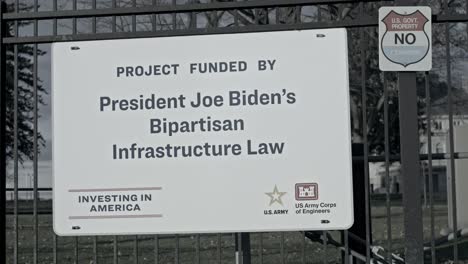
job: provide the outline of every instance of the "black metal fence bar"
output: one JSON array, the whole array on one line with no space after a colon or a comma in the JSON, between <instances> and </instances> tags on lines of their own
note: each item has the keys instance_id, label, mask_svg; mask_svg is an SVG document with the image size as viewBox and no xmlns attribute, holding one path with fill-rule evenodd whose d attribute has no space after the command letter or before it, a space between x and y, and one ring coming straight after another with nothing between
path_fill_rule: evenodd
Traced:
<instances>
[{"instance_id":1,"label":"black metal fence bar","mask_svg":"<svg viewBox=\"0 0 468 264\"><path fill-rule=\"evenodd\" d=\"M6 186L6 180L0 177L0 247L0 256L5 256L0 261L6 258L6 224L7 220L6 209L6 193L2 193ZM5 175L5 179L6 177L6 135L6 106L4 103L0 103L0 171L0 175ZM5 83L6 73L6 53L5 46L3 42L3 38L0 38L0 84ZM7 26L6 28L5 23L1 23L3 19L4 8L6 8L5 4L0 4L0 36L4 36ZM0 89L0 102L5 102L6 93L5 89Z\"/></svg>"},{"instance_id":2,"label":"black metal fence bar","mask_svg":"<svg viewBox=\"0 0 468 264\"><path fill-rule=\"evenodd\" d=\"M369 203L370 194L369 163L368 135L367 118L367 97L366 74L366 63L365 65L367 46L367 39L363 28L359 29L360 37L360 56L361 62L360 66L361 76L361 89L362 125L362 136L364 152L364 182L365 204L365 244L366 250L365 254L366 258L366 264L370 264L371 254L370 248L371 242L371 236L370 201ZM363 8L361 3L360 12L363 16Z\"/></svg>"},{"instance_id":3,"label":"black metal fence bar","mask_svg":"<svg viewBox=\"0 0 468 264\"><path fill-rule=\"evenodd\" d=\"M117 32L115 27L116 23L116 16L113 14L113 31L110 33L84 34L77 34L74 26L74 34L70 35L63 35L41 36L33 37L29 36L19 37L4 37L4 43L8 44L46 43L57 42L94 40L120 39L127 38L163 37L172 36L183 36L205 34L222 34L235 33L258 32L293 30L316 29L340 27L354 28L357 27L370 27L377 26L377 17L366 17L354 20L345 20L317 22L290 24L277 24L251 25L240 27L234 27L196 28L172 30L152 31L124 32ZM463 15L457 16L457 19L444 15L434 17L433 23L443 23L447 21L456 22L463 22L468 21L468 15ZM43 19L58 18L51 16ZM76 11L87 11L91 9Z\"/></svg>"},{"instance_id":4,"label":"black metal fence bar","mask_svg":"<svg viewBox=\"0 0 468 264\"><path fill-rule=\"evenodd\" d=\"M385 72L382 73L383 79L384 105L384 138L385 168L386 193L386 202L387 224L387 231L386 229L387 235L387 262L391 264L392 255L391 257L392 251L392 232L391 211L390 188L390 150L389 127L388 99L388 89L386 76Z\"/></svg>"},{"instance_id":5,"label":"black metal fence bar","mask_svg":"<svg viewBox=\"0 0 468 264\"><path fill-rule=\"evenodd\" d=\"M175 247L174 245L175 252L174 250L174 255L175 263L178 264L179 264L179 254L180 250L179 246L180 244L179 235L176 234L174 237Z\"/></svg>"},{"instance_id":6,"label":"black metal fence bar","mask_svg":"<svg viewBox=\"0 0 468 264\"><path fill-rule=\"evenodd\" d=\"M93 239L93 264L98 264L98 240L97 236L94 236Z\"/></svg>"},{"instance_id":7,"label":"black metal fence bar","mask_svg":"<svg viewBox=\"0 0 468 264\"><path fill-rule=\"evenodd\" d=\"M322 237L323 243L323 252L322 261L324 264L328 263L327 248L327 231L322 231L322 233L323 239ZM282 263L283 264L284 264L284 259Z\"/></svg>"},{"instance_id":8,"label":"black metal fence bar","mask_svg":"<svg viewBox=\"0 0 468 264\"><path fill-rule=\"evenodd\" d=\"M92 17L92 33L94 33L94 35L97 31L97 17ZM96 10L97 8L97 0L92 0L92 9L90 10Z\"/></svg>"},{"instance_id":9,"label":"black metal fence bar","mask_svg":"<svg viewBox=\"0 0 468 264\"><path fill-rule=\"evenodd\" d=\"M344 255L343 253L344 262L345 264L349 264L350 262L350 257L349 259L350 254L349 249L349 237L348 230L345 230L343 231L344 235Z\"/></svg>"},{"instance_id":10,"label":"black metal fence bar","mask_svg":"<svg viewBox=\"0 0 468 264\"><path fill-rule=\"evenodd\" d=\"M175 9L170 7L165 5L159 6L125 7L117 7L105 9L88 9L66 10L10 13L4 13L4 17L3 21L28 20L36 19L41 20L75 18L94 18L114 16L122 16L135 14L140 15L148 15L181 13L204 12L230 10L239 10L253 8L269 8L272 6L266 5L257 5L233 6L219 7L215 5L196 8L192 8L189 4L186 5L175 5ZM432 23L443 23L448 22L452 23L459 22L464 22L468 21L468 14L434 14L432 17ZM320 5L317 3L296 3L285 1L285 7L291 6ZM369 24L361 25L362 26L377 26L378 24L377 17L371 16ZM244 2L216 2L219 3L257 3L254 1L246 1ZM352 20L348 20L350 27L360 26L353 23L354 19ZM357 1L350 0L342 2L356 3ZM346 24L342 25L338 24L338 27L346 26ZM372 0L371 2L380 2L377 0ZM193 4L197 6L201 4ZM325 3L328 4L335 4L333 3ZM204 5L211 5L209 4L202 4Z\"/></svg>"},{"instance_id":11,"label":"black metal fence bar","mask_svg":"<svg viewBox=\"0 0 468 264\"><path fill-rule=\"evenodd\" d=\"M33 46L33 98L34 102L33 113L34 118L33 123L33 230L34 234L33 241L34 239L33 248L33 263L38 264L39 238L39 228L37 207L38 207L39 194L37 189L38 187L39 176L38 173L38 157L39 153L38 146L38 134L39 136L38 127L38 45L36 42ZM36 36L38 35L38 20L33 20L33 35ZM34 12L38 12L38 0L34 0Z\"/></svg>"},{"instance_id":12,"label":"black metal fence bar","mask_svg":"<svg viewBox=\"0 0 468 264\"><path fill-rule=\"evenodd\" d=\"M451 183L447 183L451 185L451 194L452 208L452 221L454 233L454 237L453 241L454 245L453 249L454 259L453 257L454 263L458 263L458 235L457 212L456 187L455 172L454 144L453 109L452 87L451 72L451 63L450 44L450 40L449 23L445 23L445 37L446 65L447 77L448 95L447 93L448 101L449 123L449 141L450 165Z\"/></svg>"},{"instance_id":13,"label":"black metal fence bar","mask_svg":"<svg viewBox=\"0 0 468 264\"><path fill-rule=\"evenodd\" d=\"M199 264L201 263L200 250L200 236L198 233L195 237L196 243L195 247L196 247L195 249L196 253L195 255L196 263Z\"/></svg>"},{"instance_id":14,"label":"black metal fence bar","mask_svg":"<svg viewBox=\"0 0 468 264\"><path fill-rule=\"evenodd\" d=\"M72 34L75 35L77 34L77 17L75 16L76 17L72 17ZM72 0L72 12L76 12L78 11L77 6L77 0Z\"/></svg>"},{"instance_id":15,"label":"black metal fence bar","mask_svg":"<svg viewBox=\"0 0 468 264\"><path fill-rule=\"evenodd\" d=\"M263 234L261 233L257 235L259 235L259 246L258 250L259 254L258 255L259 259L259 263L262 264L263 264Z\"/></svg>"},{"instance_id":16,"label":"black metal fence bar","mask_svg":"<svg viewBox=\"0 0 468 264\"><path fill-rule=\"evenodd\" d=\"M4 13L4 21L15 20L44 19L61 18L74 18L97 17L119 16L130 15L140 15L177 13L200 12L219 11L228 10L262 8L274 8L309 5L340 4L347 3L351 4L359 3L358 1L348 0L258 0L256 1L213 2L200 4L196 3L191 3L178 5L174 3L171 5L152 5L137 7L118 7L114 4L112 8L94 9L71 10L49 11L44 11L25 13L20 12ZM369 2L380 2L377 0L370 0Z\"/></svg>"},{"instance_id":17,"label":"black metal fence bar","mask_svg":"<svg viewBox=\"0 0 468 264\"><path fill-rule=\"evenodd\" d=\"M112 17L112 31L114 34L117 30L116 29L116 14L113 14ZM112 0L112 8L116 8L117 6L116 0Z\"/></svg>"},{"instance_id":18,"label":"black metal fence bar","mask_svg":"<svg viewBox=\"0 0 468 264\"><path fill-rule=\"evenodd\" d=\"M136 235L134 236L133 255L133 262L134 264L138 264L139 262L139 256L138 251L139 244L138 235ZM176 235L176 253L178 250L179 245L178 242L178 238ZM178 263L177 261L176 263Z\"/></svg>"},{"instance_id":19,"label":"black metal fence bar","mask_svg":"<svg viewBox=\"0 0 468 264\"><path fill-rule=\"evenodd\" d=\"M117 32L114 27L114 31L110 33L84 34L45 36L32 37L28 36L22 37L8 37L4 38L4 44L12 44L43 43L92 40L102 40L135 38L156 37L183 36L193 35L224 34L238 33L257 32L279 31L292 30L321 29L339 27L345 27L349 28L358 27L365 27L378 25L376 19L370 18L364 18L359 20L345 21L336 21L292 24L276 24L254 25L250 25L239 27L221 27L199 28L179 29L175 30L149 31L127 32ZM114 22L112 26L116 26Z\"/></svg>"},{"instance_id":20,"label":"black metal fence bar","mask_svg":"<svg viewBox=\"0 0 468 264\"><path fill-rule=\"evenodd\" d=\"M134 14L132 14L132 32L136 32L137 30L137 24L136 15ZM136 1L137 0L132 0L132 6L133 8L137 8ZM175 0L172 1L175 2Z\"/></svg>"},{"instance_id":21,"label":"black metal fence bar","mask_svg":"<svg viewBox=\"0 0 468 264\"><path fill-rule=\"evenodd\" d=\"M281 262L279 263L284 264L285 264L285 238L284 233L281 233L280 236L280 256Z\"/></svg>"},{"instance_id":22,"label":"black metal fence bar","mask_svg":"<svg viewBox=\"0 0 468 264\"><path fill-rule=\"evenodd\" d=\"M306 263L306 238L304 234L304 232L300 232L301 236L302 236L301 243L301 251L300 249L301 255L300 261L302 264Z\"/></svg>"},{"instance_id":23,"label":"black metal fence bar","mask_svg":"<svg viewBox=\"0 0 468 264\"><path fill-rule=\"evenodd\" d=\"M435 238L435 217L434 194L434 181L433 176L432 143L432 110L431 95L429 79L429 74L427 71L425 75L426 111L427 123L428 124L426 136L428 141L427 144L427 149L428 157L427 162L428 170L427 174L423 171L423 175L427 175L428 179L429 189L429 198L430 208L429 206L430 214L430 238L431 240L430 245L431 263L433 264L437 263L436 257Z\"/></svg>"},{"instance_id":24,"label":"black metal fence bar","mask_svg":"<svg viewBox=\"0 0 468 264\"><path fill-rule=\"evenodd\" d=\"M151 19L152 25L152 30L153 32L156 31L157 21L157 17L155 13L151 13L151 15L152 21ZM152 6L155 7L157 6L157 2L156 0L152 0ZM193 19L194 15L193 15L191 19Z\"/></svg>"},{"instance_id":25,"label":"black metal fence bar","mask_svg":"<svg viewBox=\"0 0 468 264\"><path fill-rule=\"evenodd\" d=\"M40 203L40 192L51 192L53 188L39 188L38 183L39 176L38 165L39 148L38 135L38 58L39 44L61 41L95 40L204 34L254 32L341 27L354 28L359 27L360 41L359 45L361 63L359 64L361 77L359 88L361 92L364 156L353 156L354 161L363 161L364 167L366 206L365 241L361 241L366 248L365 255L360 258L368 263L372 263L373 254L371 250L373 246L371 226L371 220L369 164L375 162L383 162L385 167L385 176L386 248L387 252L384 257L388 263L392 263L392 252L399 250L392 243L392 207L390 191L390 163L401 160L399 155L391 155L390 149L389 120L389 102L388 87L389 77L382 73L382 82L384 97L384 155L370 155L369 150L367 112L368 90L368 67L365 62L370 40L366 32L377 25L377 18L366 16L363 2L354 1L312 0L287 0L228 2L214 2L197 4L193 1L180 5L174 0L168 5L160 5L154 0L150 6L138 7L136 0L132 0L131 7L117 7L117 0L112 0L112 8L97 9L96 0L92 0L92 8L80 10L77 5L77 0L73 0L72 10L57 11L57 0L53 0L53 11L38 11L38 0L34 0L33 12L19 12L19 0L14 0L15 12L0 14L2 37L6 35L5 22L13 24L13 36L0 38L0 58L4 58L3 53L8 43L13 49L12 62L14 106L14 140L12 165L13 169L13 186L6 188L0 184L0 189L13 194L13 201L3 208L3 222L8 214L13 216L12 245L13 263L18 264L20 255L24 250L19 243L19 233L24 232L19 228L20 216L32 216L33 243L32 248L33 263L40 263L40 214L51 214L51 208L41 208ZM425 76L427 132L427 154L419 154L420 161L428 164L430 227L430 247L431 263L438 263L436 251L435 230L435 215L433 171L433 160L447 160L451 165L450 170L452 177L452 191L451 203L456 206L454 160L468 159L468 152L456 152L453 140L453 124L454 112L450 55L450 23L461 22L468 22L468 14L453 14L443 12L433 17L435 23L445 23L447 80L448 86L449 135L450 147L448 153L432 153L431 114L431 98L428 72ZM33 50L32 68L34 101L33 118L34 131L33 140L33 187L25 188L18 182L19 174L18 134L20 133L18 100L22 89L18 83L20 71L18 67L19 51L26 44L32 44ZM293 7L331 5L335 4L359 5L359 17L347 20L326 18L319 8L317 22L301 23L300 12L295 12L294 24L282 24L279 19L280 7ZM253 9L255 23L244 27L239 20L239 12L233 12L233 26L223 28L209 22L207 28L194 28L196 24L185 29L179 29L177 22L178 16L186 13L194 19L199 12L216 12L226 10L238 11L245 9ZM171 250L169 254L174 263L183 263L184 250L181 246L190 239L194 245L194 263L203 263L200 235L152 236L154 263L167 263L160 257L167 252L166 242L170 238ZM57 249L68 243L74 263L84 262L86 257L80 254L81 250L89 249L79 237L66 241L53 235L52 248L53 263L59 263L63 253ZM112 259L113 263L123 263L119 246L131 244L133 250L130 254L133 263L139 263L143 236L127 237L128 241L122 242L117 235L108 244L113 246ZM224 263L223 256L229 237L219 234L207 236L213 238L215 250L213 256L217 263ZM329 263L331 258L328 254L336 248L332 240L327 239L333 232L323 231L321 237L322 263ZM279 233L279 240L275 238L275 248L280 256L277 262L288 263L288 241L283 233ZM360 254L349 248L349 237L354 239L348 231L344 231L341 236L343 244L338 247L343 251L342 263L350 263L349 253ZM266 234L258 234L258 254L255 254L260 263L268 263L268 253L264 254ZM72 20L72 35L58 35L58 19L66 19ZM98 33L98 19L102 17L112 17L112 33ZM52 19L53 34L49 36L40 36L38 28L39 21ZM92 34L81 34L76 21L82 18L92 18ZM151 15L151 31L139 31L137 15ZM157 15L168 15L172 17L170 30L157 30ZM120 32L117 28L117 18L127 15L131 17L131 29L127 32ZM31 19L33 23L33 36L25 36L18 34L21 23ZM104 242L93 236L92 241L92 263L99 263L98 255L102 253L98 245ZM32 208L21 208L20 200L21 192L32 192ZM308 263L306 238L301 239L298 257L301 263ZM261 13L269 13L273 8L274 24L261 25ZM459 256L458 246L461 242L456 234L453 243L453 260L457 263ZM457 229L457 207L452 211L453 225ZM245 252L239 250L239 262L242 263ZM239 234L237 243L241 250L243 241ZM444 1L445 10L449 10L448 1ZM0 111L6 106L2 102ZM4 98L4 88L0 97ZM7 248L5 244L0 254ZM0 80L6 77L1 73Z\"/></svg>"},{"instance_id":26,"label":"black metal fence bar","mask_svg":"<svg viewBox=\"0 0 468 264\"><path fill-rule=\"evenodd\" d=\"M159 240L158 235L156 235L153 237L154 241L154 261L155 259L154 263L156 264L159 264Z\"/></svg>"},{"instance_id":27,"label":"black metal fence bar","mask_svg":"<svg viewBox=\"0 0 468 264\"><path fill-rule=\"evenodd\" d=\"M217 237L216 242L217 240L216 247L216 251L217 253L216 258L217 256L217 262L220 264L222 263L222 239L221 234L217 234Z\"/></svg>"},{"instance_id":28,"label":"black metal fence bar","mask_svg":"<svg viewBox=\"0 0 468 264\"><path fill-rule=\"evenodd\" d=\"M37 257L39 238L39 227L37 209L39 197L37 187L38 189L38 154L39 156L38 147L38 99L37 74L38 70L37 67L38 53L37 55L38 44L34 44L33 51L33 77L34 109L33 107L34 115L34 119L33 150L34 154L33 161L33 212L34 232L33 263L36 264L38 263L38 255ZM35 28L35 35L37 35L37 20L34 24Z\"/></svg>"},{"instance_id":29,"label":"black metal fence bar","mask_svg":"<svg viewBox=\"0 0 468 264\"><path fill-rule=\"evenodd\" d=\"M79 239L78 237L74 237L73 251L74 253L74 262L72 263L77 264L79 263L79 248L78 239Z\"/></svg>"},{"instance_id":30,"label":"black metal fence bar","mask_svg":"<svg viewBox=\"0 0 468 264\"><path fill-rule=\"evenodd\" d=\"M177 13L171 13L172 17L172 29L175 30L177 29ZM172 7L175 7L176 5L176 0L172 0ZM210 27L210 23L208 23L208 27Z\"/></svg>"},{"instance_id":31,"label":"black metal fence bar","mask_svg":"<svg viewBox=\"0 0 468 264\"><path fill-rule=\"evenodd\" d=\"M14 194L14 228L13 263L18 264L18 229L19 231L18 224L18 202L19 198L18 193L18 166L19 162L18 153L18 93L19 95L18 88L18 45L14 45L14 99L14 136L13 156L14 168L13 176ZM18 33L18 26L16 21L15 24L15 35L19 34Z\"/></svg>"},{"instance_id":32,"label":"black metal fence bar","mask_svg":"<svg viewBox=\"0 0 468 264\"><path fill-rule=\"evenodd\" d=\"M54 234L53 237L53 263L56 264L58 263L57 245L57 239L58 239L57 235Z\"/></svg>"},{"instance_id":33,"label":"black metal fence bar","mask_svg":"<svg viewBox=\"0 0 468 264\"><path fill-rule=\"evenodd\" d=\"M58 25L58 20L57 18L53 18L53 28L52 35L55 36L57 35ZM57 12L58 3L56 2L59 0L53 0L53 4L52 9L53 12Z\"/></svg>"},{"instance_id":34,"label":"black metal fence bar","mask_svg":"<svg viewBox=\"0 0 468 264\"><path fill-rule=\"evenodd\" d=\"M113 262L114 264L118 264L118 236L113 236Z\"/></svg>"}]
</instances>

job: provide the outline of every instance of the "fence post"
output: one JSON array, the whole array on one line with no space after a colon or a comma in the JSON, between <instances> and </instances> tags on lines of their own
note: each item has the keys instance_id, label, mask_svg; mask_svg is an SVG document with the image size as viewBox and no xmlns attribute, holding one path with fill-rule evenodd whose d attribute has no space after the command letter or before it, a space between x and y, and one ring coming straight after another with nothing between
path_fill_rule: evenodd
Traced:
<instances>
[{"instance_id":1,"label":"fence post","mask_svg":"<svg viewBox=\"0 0 468 264\"><path fill-rule=\"evenodd\" d=\"M399 97L400 125L400 137L402 180L403 205L404 217L405 245L405 261L408 263L423 263L423 230L421 200L421 184L419 162L419 144L418 127L417 104L416 81L416 73L410 72L400 72L398 75Z\"/></svg>"},{"instance_id":2,"label":"fence post","mask_svg":"<svg viewBox=\"0 0 468 264\"><path fill-rule=\"evenodd\" d=\"M398 72L398 78L399 100L400 142L402 181L405 243L405 263L423 263L424 259L423 244L423 231L420 170L419 151L418 116L416 76L416 72ZM407 6L412 6L418 3L414 0L396 0L394 5Z\"/></svg>"}]
</instances>

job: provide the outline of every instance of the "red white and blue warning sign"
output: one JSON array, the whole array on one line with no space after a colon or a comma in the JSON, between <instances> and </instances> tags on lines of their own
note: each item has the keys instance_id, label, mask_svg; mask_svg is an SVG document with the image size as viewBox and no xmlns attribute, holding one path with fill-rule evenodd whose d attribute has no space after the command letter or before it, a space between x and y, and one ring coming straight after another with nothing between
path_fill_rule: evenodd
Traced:
<instances>
[{"instance_id":1,"label":"red white and blue warning sign","mask_svg":"<svg viewBox=\"0 0 468 264\"><path fill-rule=\"evenodd\" d=\"M383 7L379 9L379 68L383 71L429 71L432 66L431 35L431 11L430 7L413 6L405 6L403 7Z\"/></svg>"}]
</instances>

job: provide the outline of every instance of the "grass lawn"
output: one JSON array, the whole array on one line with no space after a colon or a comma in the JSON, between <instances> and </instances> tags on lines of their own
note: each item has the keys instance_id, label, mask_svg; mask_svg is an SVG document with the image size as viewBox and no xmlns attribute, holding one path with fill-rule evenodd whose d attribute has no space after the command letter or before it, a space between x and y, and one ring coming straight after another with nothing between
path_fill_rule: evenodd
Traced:
<instances>
[{"instance_id":1,"label":"grass lawn","mask_svg":"<svg viewBox=\"0 0 468 264\"><path fill-rule=\"evenodd\" d=\"M159 263L175 263L177 257L180 263L197 263L197 250L199 253L200 263L218 263L218 258L224 263L235 263L235 238L233 234L203 235L159 236L150 235L130 236L110 236L88 237L57 237L56 257L58 263L94 263L94 244L95 238L97 245L97 257L98 263L114 263L114 239L118 240L116 248L118 263L137 263L134 255L138 255L138 263L156 263L157 256ZM285 232L281 233L251 233L251 251L253 263L281 263L281 257L287 263L324 263L324 258L330 263L340 263L341 255L338 249L330 245L326 247L322 244L305 239L302 232ZM29 215L18 215L18 248L19 263L32 263L33 259L34 247L33 217ZM54 234L52 230L52 215L39 215L38 252L39 263L54 263ZM387 220L386 207L382 204L372 205L372 234L373 244L387 248ZM392 252L399 253L403 252L403 211L401 205L392 205L391 212ZM443 205L436 205L434 210L435 222L434 226L436 236L439 236L440 230L448 225L447 214L447 207ZM8 263L12 263L14 239L13 216L8 214L7 223L7 252ZM425 241L430 241L430 209L424 209L424 231ZM339 231L332 231L332 236L339 242L340 235ZM200 242L197 249L197 238Z\"/></svg>"}]
</instances>

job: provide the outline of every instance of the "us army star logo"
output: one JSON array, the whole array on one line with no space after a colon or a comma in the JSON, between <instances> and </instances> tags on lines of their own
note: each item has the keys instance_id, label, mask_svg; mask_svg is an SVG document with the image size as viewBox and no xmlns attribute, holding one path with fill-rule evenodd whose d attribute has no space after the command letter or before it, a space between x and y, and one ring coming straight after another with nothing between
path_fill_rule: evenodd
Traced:
<instances>
[{"instance_id":1,"label":"us army star logo","mask_svg":"<svg viewBox=\"0 0 468 264\"><path fill-rule=\"evenodd\" d=\"M266 192L265 194L270 197L270 201L269 206L276 202L280 204L281 205L283 205L281 198L283 196L287 193L285 192L279 192L277 186L275 185L273 192Z\"/></svg>"}]
</instances>

